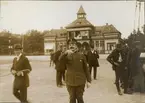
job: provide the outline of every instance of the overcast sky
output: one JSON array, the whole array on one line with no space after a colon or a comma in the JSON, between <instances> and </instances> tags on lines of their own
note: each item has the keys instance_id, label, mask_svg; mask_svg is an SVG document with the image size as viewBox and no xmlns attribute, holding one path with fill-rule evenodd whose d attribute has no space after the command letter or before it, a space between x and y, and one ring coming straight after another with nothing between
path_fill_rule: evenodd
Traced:
<instances>
[{"instance_id":1,"label":"overcast sky","mask_svg":"<svg viewBox=\"0 0 145 103\"><path fill-rule=\"evenodd\" d=\"M32 29L36 29L40 31L53 29L57 29L61 27L65 27L66 26L77 18L76 14L80 6L82 5L87 15L87 19L94 25L97 26L101 26L107 24L105 23L112 24L122 33L122 37L127 37L133 29L134 27L134 19L136 19L136 29L138 25L139 9L137 9L136 16L135 18L135 10L136 2L134 1L5 1L1 1L1 9L0 13L1 18L0 23L0 30L6 29L14 33L24 33ZM142 2L140 23L141 27L144 23L144 6Z\"/></svg>"}]
</instances>

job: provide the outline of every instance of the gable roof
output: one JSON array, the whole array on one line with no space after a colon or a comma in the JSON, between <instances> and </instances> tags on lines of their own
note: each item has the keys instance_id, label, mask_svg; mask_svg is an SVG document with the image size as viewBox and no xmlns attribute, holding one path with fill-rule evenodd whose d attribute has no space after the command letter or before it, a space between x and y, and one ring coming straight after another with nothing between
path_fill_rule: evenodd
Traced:
<instances>
[{"instance_id":1,"label":"gable roof","mask_svg":"<svg viewBox=\"0 0 145 103\"><path fill-rule=\"evenodd\" d=\"M66 28L70 28L81 27L86 27L90 26L88 27L93 26L87 19L83 18L80 19L77 19L71 23L67 26L66 27Z\"/></svg>"},{"instance_id":2,"label":"gable roof","mask_svg":"<svg viewBox=\"0 0 145 103\"><path fill-rule=\"evenodd\" d=\"M102 33L120 33L111 23L110 25L106 24L108 25L103 26L102 31Z\"/></svg>"},{"instance_id":3,"label":"gable roof","mask_svg":"<svg viewBox=\"0 0 145 103\"><path fill-rule=\"evenodd\" d=\"M107 24L103 26L95 26L95 31L99 31L103 33L121 33L111 24L109 25Z\"/></svg>"},{"instance_id":4,"label":"gable roof","mask_svg":"<svg viewBox=\"0 0 145 103\"><path fill-rule=\"evenodd\" d=\"M52 37L57 36L61 36L61 34L63 34L67 33L66 29L52 29L46 33L45 36L54 36Z\"/></svg>"}]
</instances>

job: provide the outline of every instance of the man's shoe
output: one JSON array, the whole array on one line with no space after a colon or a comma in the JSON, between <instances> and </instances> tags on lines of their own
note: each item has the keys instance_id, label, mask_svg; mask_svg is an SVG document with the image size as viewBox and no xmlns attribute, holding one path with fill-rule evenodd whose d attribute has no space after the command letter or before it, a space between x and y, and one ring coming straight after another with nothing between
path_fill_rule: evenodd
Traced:
<instances>
[{"instance_id":1,"label":"man's shoe","mask_svg":"<svg viewBox=\"0 0 145 103\"><path fill-rule=\"evenodd\" d=\"M59 85L56 87L62 88L63 86L64 85Z\"/></svg>"},{"instance_id":2,"label":"man's shoe","mask_svg":"<svg viewBox=\"0 0 145 103\"><path fill-rule=\"evenodd\" d=\"M133 94L133 91L129 90L128 91L124 91L124 94Z\"/></svg>"},{"instance_id":3,"label":"man's shoe","mask_svg":"<svg viewBox=\"0 0 145 103\"><path fill-rule=\"evenodd\" d=\"M121 91L117 93L120 95L123 95Z\"/></svg>"}]
</instances>

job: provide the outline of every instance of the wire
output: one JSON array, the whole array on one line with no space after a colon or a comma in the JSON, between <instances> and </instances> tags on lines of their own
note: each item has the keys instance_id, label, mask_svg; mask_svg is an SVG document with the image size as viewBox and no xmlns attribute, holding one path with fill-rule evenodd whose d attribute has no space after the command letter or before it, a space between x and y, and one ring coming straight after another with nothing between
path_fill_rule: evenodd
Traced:
<instances>
[{"instance_id":1,"label":"wire","mask_svg":"<svg viewBox=\"0 0 145 103\"><path fill-rule=\"evenodd\" d=\"M135 31L136 21L136 13L138 5L137 4L137 0L136 2L135 12L134 19L134 29Z\"/></svg>"},{"instance_id":2,"label":"wire","mask_svg":"<svg viewBox=\"0 0 145 103\"><path fill-rule=\"evenodd\" d=\"M138 25L138 30L140 30L140 18L141 6L141 2L139 2L139 12Z\"/></svg>"}]
</instances>

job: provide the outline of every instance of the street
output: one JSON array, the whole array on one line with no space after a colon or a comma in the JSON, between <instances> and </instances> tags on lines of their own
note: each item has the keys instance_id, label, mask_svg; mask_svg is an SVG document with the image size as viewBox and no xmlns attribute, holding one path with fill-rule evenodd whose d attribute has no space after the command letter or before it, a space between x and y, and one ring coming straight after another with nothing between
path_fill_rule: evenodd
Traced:
<instances>
[{"instance_id":1,"label":"street","mask_svg":"<svg viewBox=\"0 0 145 103\"><path fill-rule=\"evenodd\" d=\"M68 103L69 97L68 93L65 87L61 88L56 87L56 83L55 78L56 75L54 67L49 67L49 62L47 61L33 61L33 60L30 62L32 67L32 72L28 75L30 75L30 86L28 89L28 100L29 100L33 103ZM85 90L84 97L84 99L85 103L145 103L145 96L144 94L136 93L132 94L134 95L129 95L125 94L121 96L118 95L114 83L115 78L114 77L114 73L112 69L110 64L103 58L104 59L99 59L100 66L98 69L98 71L97 80L93 80L92 83L91 87ZM12 91L13 79L14 79L12 75L5 75L9 73L11 65L10 62L8 63L1 63L0 66L0 103L7 102L20 102L13 96Z\"/></svg>"}]
</instances>

